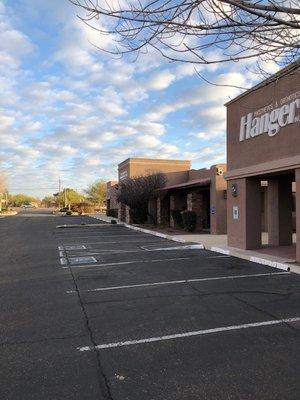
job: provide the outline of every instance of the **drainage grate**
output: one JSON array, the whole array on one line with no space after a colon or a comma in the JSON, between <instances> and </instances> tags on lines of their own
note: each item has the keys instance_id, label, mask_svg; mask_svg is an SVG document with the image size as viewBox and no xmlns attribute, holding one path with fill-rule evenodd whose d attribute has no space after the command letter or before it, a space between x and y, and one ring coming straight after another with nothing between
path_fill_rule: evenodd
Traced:
<instances>
[{"instance_id":1,"label":"drainage grate","mask_svg":"<svg viewBox=\"0 0 300 400\"><path fill-rule=\"evenodd\" d=\"M90 256L86 256L84 257L69 257L68 259L70 264L73 265L86 264L93 263L97 263L97 259L94 257Z\"/></svg>"},{"instance_id":2,"label":"drainage grate","mask_svg":"<svg viewBox=\"0 0 300 400\"><path fill-rule=\"evenodd\" d=\"M65 246L65 250L81 250L86 249L86 246L84 245L67 245L69 246Z\"/></svg>"}]
</instances>

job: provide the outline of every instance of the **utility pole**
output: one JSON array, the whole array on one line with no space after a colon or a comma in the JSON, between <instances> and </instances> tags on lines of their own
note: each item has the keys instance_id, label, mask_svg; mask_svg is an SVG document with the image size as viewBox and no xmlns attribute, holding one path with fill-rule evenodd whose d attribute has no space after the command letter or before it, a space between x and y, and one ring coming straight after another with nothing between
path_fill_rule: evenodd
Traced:
<instances>
[{"instance_id":1,"label":"utility pole","mask_svg":"<svg viewBox=\"0 0 300 400\"><path fill-rule=\"evenodd\" d=\"M66 189L63 190L64 196L64 206L66 209L67 205L67 196Z\"/></svg>"},{"instance_id":2,"label":"utility pole","mask_svg":"<svg viewBox=\"0 0 300 400\"><path fill-rule=\"evenodd\" d=\"M60 210L61 206L59 199L60 199L61 187L61 179L59 176L58 185L58 206Z\"/></svg>"}]
</instances>

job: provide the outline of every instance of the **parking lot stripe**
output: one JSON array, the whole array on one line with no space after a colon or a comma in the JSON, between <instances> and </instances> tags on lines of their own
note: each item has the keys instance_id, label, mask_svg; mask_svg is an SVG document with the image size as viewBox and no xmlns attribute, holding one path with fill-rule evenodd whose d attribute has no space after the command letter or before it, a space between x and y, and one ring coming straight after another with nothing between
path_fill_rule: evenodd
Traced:
<instances>
[{"instance_id":1,"label":"parking lot stripe","mask_svg":"<svg viewBox=\"0 0 300 400\"><path fill-rule=\"evenodd\" d=\"M226 280L244 278L259 277L263 277L277 275L290 275L290 272L277 272L273 273L266 273L246 275L223 276L219 277L203 278L190 279L182 280L166 281L150 283L139 284L107 287L97 288L93 289L81 290L81 292L96 292L116 290L126 289L130 289L143 287L147 287L167 285L181 284L188 283L206 281L222 280ZM65 292L69 294L72 293L78 293L73 290Z\"/></svg>"},{"instance_id":2,"label":"parking lot stripe","mask_svg":"<svg viewBox=\"0 0 300 400\"><path fill-rule=\"evenodd\" d=\"M143 344L177 339L211 334L237 330L269 326L288 323L287 324L300 321L300 317L293 317L284 319L264 321L260 322L249 323L238 325L227 326L201 330L168 335L156 337L152 337L136 340L132 340L120 342L116 342L104 344L100 344L95 346L91 346L79 347L77 349L82 352L94 350L97 350L113 348Z\"/></svg>"},{"instance_id":3,"label":"parking lot stripe","mask_svg":"<svg viewBox=\"0 0 300 400\"><path fill-rule=\"evenodd\" d=\"M102 266L106 267L123 265L141 263L145 263L158 262L167 261L186 260L191 258L189 257L183 257L181 258L162 259L142 260L135 260L122 262L110 263L103 263L87 265L81 265L75 266L76 269L79 268L95 267ZM74 267L73 264L72 267Z\"/></svg>"}]
</instances>

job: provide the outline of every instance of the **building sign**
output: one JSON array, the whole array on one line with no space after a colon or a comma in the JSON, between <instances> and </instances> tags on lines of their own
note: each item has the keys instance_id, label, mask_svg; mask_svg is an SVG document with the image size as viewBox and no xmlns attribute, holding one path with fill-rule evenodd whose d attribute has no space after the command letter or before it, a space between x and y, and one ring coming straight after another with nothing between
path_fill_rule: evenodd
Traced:
<instances>
[{"instance_id":1,"label":"building sign","mask_svg":"<svg viewBox=\"0 0 300 400\"><path fill-rule=\"evenodd\" d=\"M271 137L275 136L279 132L281 128L290 124L299 123L300 119L299 108L300 110L300 91L298 91L282 99L278 102L272 103L252 113L249 113L241 118L239 140L243 141L260 135L266 133Z\"/></svg>"},{"instance_id":2,"label":"building sign","mask_svg":"<svg viewBox=\"0 0 300 400\"><path fill-rule=\"evenodd\" d=\"M123 180L127 178L128 177L128 173L125 169L125 171L120 172L119 176L119 180Z\"/></svg>"}]
</instances>

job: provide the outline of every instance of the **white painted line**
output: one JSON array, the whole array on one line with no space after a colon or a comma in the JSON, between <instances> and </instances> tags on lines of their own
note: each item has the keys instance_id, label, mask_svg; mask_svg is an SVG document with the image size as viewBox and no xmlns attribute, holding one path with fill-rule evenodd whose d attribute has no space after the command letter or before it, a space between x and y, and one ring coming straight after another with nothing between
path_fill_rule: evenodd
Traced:
<instances>
[{"instance_id":1,"label":"white painted line","mask_svg":"<svg viewBox=\"0 0 300 400\"><path fill-rule=\"evenodd\" d=\"M65 258L60 258L60 261L61 265L67 265L67 259Z\"/></svg>"},{"instance_id":2,"label":"white painted line","mask_svg":"<svg viewBox=\"0 0 300 400\"><path fill-rule=\"evenodd\" d=\"M298 322L300 321L300 317L295 317L293 318L289 318L277 320L273 320L236 325L200 330L168 335L156 337L151 337L138 340L131 340L127 341L102 344L95 346L78 347L77 349L82 352L87 351L121 347L142 344L164 341L177 339L196 336L200 336L217 333L245 329L269 326L288 323Z\"/></svg>"},{"instance_id":3,"label":"white painted line","mask_svg":"<svg viewBox=\"0 0 300 400\"><path fill-rule=\"evenodd\" d=\"M201 244L195 244L191 245L178 246L168 247L164 247L148 249L147 250L146 246L142 246L140 247L147 251L161 251L178 250L187 250L200 249L204 249L203 245Z\"/></svg>"},{"instance_id":4,"label":"white painted line","mask_svg":"<svg viewBox=\"0 0 300 400\"><path fill-rule=\"evenodd\" d=\"M64 250L64 247L62 246L58 246L58 250Z\"/></svg>"},{"instance_id":5,"label":"white painted line","mask_svg":"<svg viewBox=\"0 0 300 400\"><path fill-rule=\"evenodd\" d=\"M130 289L134 288L147 287L167 285L182 284L187 283L207 281L224 280L229 280L246 278L259 277L263 277L277 275L290 275L290 272L277 272L273 273L266 273L246 275L240 275L226 276L206 278L200 278L181 280L170 281L166 281L150 283L139 284L119 286L109 287L97 288L93 289L81 290L81 292L96 292L116 290L125 289ZM78 292L72 290L65 292L69 294Z\"/></svg>"},{"instance_id":6,"label":"white painted line","mask_svg":"<svg viewBox=\"0 0 300 400\"><path fill-rule=\"evenodd\" d=\"M65 257L65 252L63 251L59 251L59 255L61 258Z\"/></svg>"},{"instance_id":7,"label":"white painted line","mask_svg":"<svg viewBox=\"0 0 300 400\"><path fill-rule=\"evenodd\" d=\"M122 262L108 263L103 263L87 265L80 265L76 266L72 265L72 267L78 268L82 268L101 267L108 267L115 266L132 264L141 263L149 263L166 261L170 261L185 260L190 259L190 257L183 257L181 258L162 259L144 260L135 260Z\"/></svg>"},{"instance_id":8,"label":"white painted line","mask_svg":"<svg viewBox=\"0 0 300 400\"><path fill-rule=\"evenodd\" d=\"M69 251L74 250L82 250L86 249L86 246L84 245L66 245L65 248L65 250Z\"/></svg>"},{"instance_id":9,"label":"white painted line","mask_svg":"<svg viewBox=\"0 0 300 400\"><path fill-rule=\"evenodd\" d=\"M69 261L72 266L75 265L86 264L93 263L97 263L97 259L95 257L89 256L85 256L83 257L69 257Z\"/></svg>"}]
</instances>

